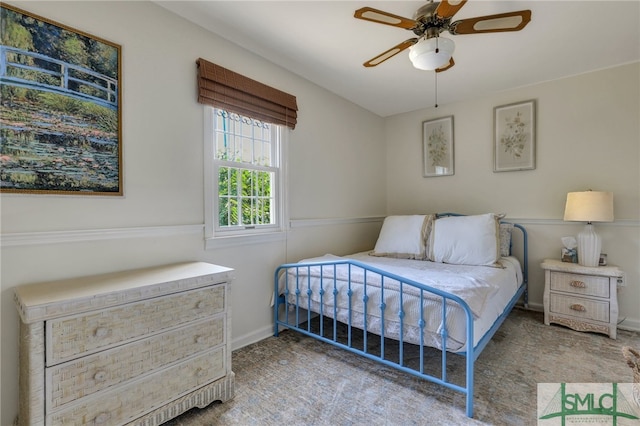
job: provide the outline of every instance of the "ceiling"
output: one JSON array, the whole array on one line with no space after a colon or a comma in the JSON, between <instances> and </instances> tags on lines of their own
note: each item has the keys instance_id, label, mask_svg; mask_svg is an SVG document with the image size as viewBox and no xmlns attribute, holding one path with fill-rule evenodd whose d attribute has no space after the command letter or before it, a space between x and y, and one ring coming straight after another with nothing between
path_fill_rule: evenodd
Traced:
<instances>
[{"instance_id":1,"label":"ceiling","mask_svg":"<svg viewBox=\"0 0 640 426\"><path fill-rule=\"evenodd\" d=\"M412 31L353 18L355 9L367 6L409 18L425 1L236 1L155 1L161 6L325 88L382 117L434 106L436 102L436 74L432 71L421 71L413 68L408 58L408 49L376 67L366 68L361 64L414 35ZM437 101L439 105L486 96L491 93L557 79L640 60L640 0L614 1L570 0L558 1L536 0L497 1L471 0L460 9L453 20L526 9L533 11L531 21L522 31L450 36L447 31L441 34L455 41L454 67L437 75Z\"/></svg>"}]
</instances>

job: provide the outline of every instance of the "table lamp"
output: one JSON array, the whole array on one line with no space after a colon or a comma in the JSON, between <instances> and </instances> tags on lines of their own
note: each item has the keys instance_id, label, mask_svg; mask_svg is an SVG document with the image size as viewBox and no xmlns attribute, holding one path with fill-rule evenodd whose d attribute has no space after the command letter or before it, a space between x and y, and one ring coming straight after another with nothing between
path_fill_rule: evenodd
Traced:
<instances>
[{"instance_id":1,"label":"table lamp","mask_svg":"<svg viewBox=\"0 0 640 426\"><path fill-rule=\"evenodd\" d=\"M578 251L578 264L585 266L598 266L601 252L601 238L595 231L592 222L612 222L614 218L613 211L613 193L609 192L589 191L582 192L571 192L567 194L564 218L565 221L578 221L587 222L584 229L577 235Z\"/></svg>"}]
</instances>

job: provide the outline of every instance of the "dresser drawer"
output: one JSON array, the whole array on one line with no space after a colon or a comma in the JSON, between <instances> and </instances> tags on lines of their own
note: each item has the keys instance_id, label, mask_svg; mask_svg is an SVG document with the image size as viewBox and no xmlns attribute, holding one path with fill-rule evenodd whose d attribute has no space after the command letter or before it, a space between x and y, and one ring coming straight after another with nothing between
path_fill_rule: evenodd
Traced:
<instances>
[{"instance_id":1,"label":"dresser drawer","mask_svg":"<svg viewBox=\"0 0 640 426\"><path fill-rule=\"evenodd\" d=\"M549 308L551 312L580 318L605 322L609 323L610 306L608 301L600 301L583 298L568 296L556 293L552 293L550 297L550 304Z\"/></svg>"},{"instance_id":2,"label":"dresser drawer","mask_svg":"<svg viewBox=\"0 0 640 426\"><path fill-rule=\"evenodd\" d=\"M550 272L550 287L552 291L559 291L583 295L596 296L596 297L609 298L610 294L609 277L566 273L560 272Z\"/></svg>"},{"instance_id":3,"label":"dresser drawer","mask_svg":"<svg viewBox=\"0 0 640 426\"><path fill-rule=\"evenodd\" d=\"M170 331L58 365L46 369L47 384L46 395L47 406L53 409L57 409L65 404L135 378L154 370L187 358L203 351L225 343L225 316L219 316L212 319L201 321Z\"/></svg>"},{"instance_id":4,"label":"dresser drawer","mask_svg":"<svg viewBox=\"0 0 640 426\"><path fill-rule=\"evenodd\" d=\"M225 348L221 347L129 384L85 398L78 404L69 404L68 408L53 412L47 416L46 422L47 426L59 425L63 426L80 425L107 425L114 426L124 424L157 407L159 403L179 398L188 392L224 376L226 372L224 364L225 354Z\"/></svg>"},{"instance_id":5,"label":"dresser drawer","mask_svg":"<svg viewBox=\"0 0 640 426\"><path fill-rule=\"evenodd\" d=\"M225 308L225 289L223 284L151 299L69 317L46 321L46 365L50 366L145 336L223 312Z\"/></svg>"}]
</instances>

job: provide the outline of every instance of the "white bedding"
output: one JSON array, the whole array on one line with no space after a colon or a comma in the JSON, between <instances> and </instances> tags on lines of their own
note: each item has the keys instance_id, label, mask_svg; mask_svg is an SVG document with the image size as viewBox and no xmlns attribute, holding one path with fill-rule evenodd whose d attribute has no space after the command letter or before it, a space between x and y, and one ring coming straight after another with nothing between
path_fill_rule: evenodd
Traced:
<instances>
[{"instance_id":1,"label":"white bedding","mask_svg":"<svg viewBox=\"0 0 640 426\"><path fill-rule=\"evenodd\" d=\"M501 257L501 267L455 265L416 260L369 256L367 251L344 257L330 255L304 260L299 263L330 261L349 259L356 260L405 278L457 295L468 304L474 315L474 347L502 313L522 282L522 273L519 261L513 257ZM397 281L385 278L382 290L379 275L368 273L366 278L368 301L365 308L363 301L363 287L364 277L361 269L340 265L335 268L331 266L304 268L298 268L298 283L290 270L288 280L281 279L279 284L282 295L287 285L289 292L288 303L296 304L296 285L300 291L297 297L297 302L301 308L308 308L307 290L312 290L310 311L320 312L321 302L323 314L333 318L335 309L337 320L349 323L348 277L351 276L352 287L351 308L351 325L363 329L366 308L367 330L381 335L381 292L385 293L384 336L398 340L400 336L400 294ZM402 302L404 315L403 339L411 343L420 344L420 329L418 325L420 318L419 293L413 288L403 284ZM439 296L429 297L423 292L424 317L425 323L424 344L441 349L442 311L442 300ZM466 317L461 307L456 303L450 301L447 305L447 351L463 351L466 340ZM334 274L336 278L334 296ZM325 291L321 296L321 286Z\"/></svg>"}]
</instances>

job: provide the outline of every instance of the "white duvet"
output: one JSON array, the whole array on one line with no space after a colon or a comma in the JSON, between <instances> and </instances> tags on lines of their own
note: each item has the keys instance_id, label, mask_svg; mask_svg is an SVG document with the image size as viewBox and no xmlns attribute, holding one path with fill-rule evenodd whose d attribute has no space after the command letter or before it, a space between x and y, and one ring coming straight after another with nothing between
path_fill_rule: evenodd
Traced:
<instances>
[{"instance_id":1,"label":"white duvet","mask_svg":"<svg viewBox=\"0 0 640 426\"><path fill-rule=\"evenodd\" d=\"M360 268L343 264L296 268L298 277L293 269L288 271L287 278L283 276L279 283L280 294L288 293L289 308L294 309L295 305L331 317L360 329L365 329L365 316L367 331L380 335L384 324L384 336L399 340L401 327L404 341L420 345L420 304L423 308L424 328L423 341L425 345L442 349L442 298L386 277L370 272L365 272ZM458 296L467 303L472 314L474 333L474 347L489 329L515 294L522 281L521 266L515 257L500 258L503 268L444 264L426 261L369 256L366 251L344 257L330 255L304 260L299 263L320 262L353 259L385 271ZM466 316L460 305L448 300L446 311L447 350L452 351L465 350L466 335ZM367 302L363 302L366 290ZM384 321L380 313L384 311Z\"/></svg>"}]
</instances>

